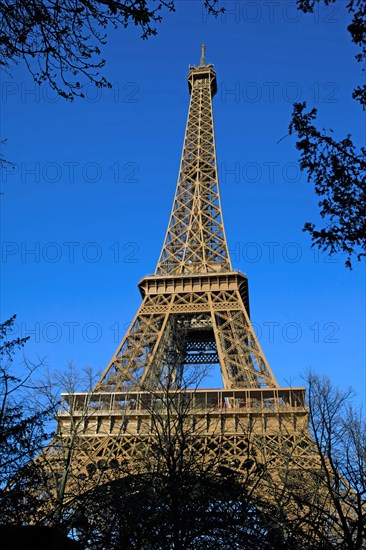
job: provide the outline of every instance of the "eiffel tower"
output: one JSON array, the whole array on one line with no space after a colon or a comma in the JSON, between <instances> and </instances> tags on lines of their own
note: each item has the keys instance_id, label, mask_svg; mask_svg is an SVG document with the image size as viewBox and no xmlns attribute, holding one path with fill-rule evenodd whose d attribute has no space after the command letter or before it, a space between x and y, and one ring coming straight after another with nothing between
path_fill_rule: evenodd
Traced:
<instances>
[{"instance_id":1,"label":"eiffel tower","mask_svg":"<svg viewBox=\"0 0 366 550\"><path fill-rule=\"evenodd\" d=\"M78 446L69 461L73 483L84 484L84 491L94 485L98 471L105 481L145 469L154 436L154 416L166 395L185 397L185 413L191 425L190 444L196 454L206 461L215 461L236 472L247 472L258 459L270 465L272 477L281 480L283 471L289 471L283 457L283 448L291 449L291 468L304 470L317 467L307 426L308 413L305 403L305 388L280 388L264 355L250 321L248 282L246 275L232 268L225 234L220 200L212 108L212 100L217 91L216 75L213 65L206 63L204 44L199 65L190 67L188 78L190 102L178 180L167 232L154 275L145 277L137 284L143 300L126 334L93 390L89 392L63 394L65 406L58 414L58 438L67 448L72 426L77 425ZM222 388L203 388L201 381L191 388L184 377L188 371L199 375L216 366L222 374ZM50 444L48 463L60 457L60 445Z\"/></svg>"}]
</instances>

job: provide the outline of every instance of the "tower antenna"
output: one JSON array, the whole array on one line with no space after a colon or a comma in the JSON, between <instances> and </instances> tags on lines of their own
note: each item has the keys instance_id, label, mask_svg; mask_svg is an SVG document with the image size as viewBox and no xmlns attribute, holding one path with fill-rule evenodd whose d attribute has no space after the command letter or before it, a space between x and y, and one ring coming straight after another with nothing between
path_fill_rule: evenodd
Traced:
<instances>
[{"instance_id":1,"label":"tower antenna","mask_svg":"<svg viewBox=\"0 0 366 550\"><path fill-rule=\"evenodd\" d=\"M206 65L205 52L206 47L204 43L202 43L201 48L201 53L200 66L204 66Z\"/></svg>"}]
</instances>

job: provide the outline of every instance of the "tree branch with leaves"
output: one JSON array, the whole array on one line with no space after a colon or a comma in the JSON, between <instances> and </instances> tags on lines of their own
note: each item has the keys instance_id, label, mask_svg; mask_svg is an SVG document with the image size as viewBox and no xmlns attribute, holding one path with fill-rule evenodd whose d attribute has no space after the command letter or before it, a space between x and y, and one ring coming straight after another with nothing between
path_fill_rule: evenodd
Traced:
<instances>
[{"instance_id":1,"label":"tree branch with leaves","mask_svg":"<svg viewBox=\"0 0 366 550\"><path fill-rule=\"evenodd\" d=\"M25 360L22 374L15 375L14 358L17 352L23 349L29 337L12 337L16 315L0 324L0 506L0 523L13 522L20 511L19 503L23 489L23 481L20 474L41 450L45 444L48 434L46 433L44 419L47 412L45 408L41 409L31 407L28 398L28 393L34 372L41 364L35 365ZM20 484L13 486L13 481L17 476L20 480Z\"/></svg>"},{"instance_id":2,"label":"tree branch with leaves","mask_svg":"<svg viewBox=\"0 0 366 550\"><path fill-rule=\"evenodd\" d=\"M99 88L112 87L107 77L102 74L106 62L102 55L102 49L106 45L109 31L126 28L130 25L137 26L141 33L141 38L146 39L157 34L157 25L161 23L163 11L169 12L175 11L175 0L4 0L0 5L0 14L2 21L0 33L0 67L9 73L18 61L23 61L37 84L47 83L62 97L71 100L76 96L84 97L83 90L83 82L92 82ZM205 8L213 15L217 15L223 9L218 7L218 0L202 0Z\"/></svg>"},{"instance_id":3,"label":"tree branch with leaves","mask_svg":"<svg viewBox=\"0 0 366 550\"><path fill-rule=\"evenodd\" d=\"M308 182L314 182L315 192L321 199L319 203L320 215L325 220L325 225L319 228L313 221L305 223L303 230L310 233L313 245L331 255L337 252L346 253L345 266L351 269L354 255L360 261L366 254L366 172L365 147L358 149L351 139L351 134L338 142L331 134L333 131L319 130L314 124L317 114L317 109L311 109L306 113L306 103L295 103L289 130L290 134L297 135L296 147L300 152L299 167L307 173ZM353 42L359 50L355 57L360 64L366 60L366 0L348 0L346 7L351 17L351 21L347 28ZM304 13L313 13L316 4L320 4L322 0L297 0L297 8ZM366 84L355 87L352 95L365 109L366 103ZM323 0L325 7L335 3L339 0Z\"/></svg>"},{"instance_id":4,"label":"tree branch with leaves","mask_svg":"<svg viewBox=\"0 0 366 550\"><path fill-rule=\"evenodd\" d=\"M318 130L313 123L318 111L314 108L307 112L305 103L295 103L292 119L289 128L289 133L297 135L296 147L300 154L299 167L308 174L308 182L313 181L316 193L321 199L319 203L321 216L326 222L324 226L319 228L312 222L305 223L303 230L309 232L314 246L331 254L338 252L344 252L347 256L345 266L352 268L352 258L355 254L358 260L366 255L366 149L362 147L358 152L349 135L339 142L322 130Z\"/></svg>"}]
</instances>

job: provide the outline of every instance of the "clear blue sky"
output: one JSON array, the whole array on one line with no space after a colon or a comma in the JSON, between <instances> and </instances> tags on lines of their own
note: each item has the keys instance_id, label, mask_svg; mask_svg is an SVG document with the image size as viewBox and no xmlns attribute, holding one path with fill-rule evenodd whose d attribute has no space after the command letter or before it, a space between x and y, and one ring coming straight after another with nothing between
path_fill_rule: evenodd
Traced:
<instances>
[{"instance_id":1,"label":"clear blue sky","mask_svg":"<svg viewBox=\"0 0 366 550\"><path fill-rule=\"evenodd\" d=\"M202 40L207 44L206 59L215 66L219 88L213 104L223 212L232 263L249 277L252 320L266 355L280 384L301 385L300 374L310 367L329 376L342 387L352 385L365 401L365 263L357 264L352 272L346 270L342 256L330 259L311 249L309 237L301 231L304 222L318 220L315 192L298 170L293 138L279 139L286 135L294 100L305 100L319 110L319 122L340 138L350 132L358 145L364 142L364 113L351 98L352 88L363 78L346 27L347 16L341 3L306 16L296 12L294 1L225 2L228 13L215 19L206 15L199 1L178 0L176 14L165 14L157 36L142 42L136 28L112 32L104 52L107 62L105 72L114 85L113 90L97 90L87 84L86 99L70 103L55 97L48 87L36 88L22 65L13 72L14 79L2 74L2 136L7 138L6 156L17 164L15 170L2 176L2 217L1 310L2 320L17 312L18 335L32 335L25 354L33 361L45 356L51 368L62 369L68 361L103 370L141 302L136 283L155 268L167 226L176 183L189 100L186 78L189 64L198 64Z\"/></svg>"}]
</instances>

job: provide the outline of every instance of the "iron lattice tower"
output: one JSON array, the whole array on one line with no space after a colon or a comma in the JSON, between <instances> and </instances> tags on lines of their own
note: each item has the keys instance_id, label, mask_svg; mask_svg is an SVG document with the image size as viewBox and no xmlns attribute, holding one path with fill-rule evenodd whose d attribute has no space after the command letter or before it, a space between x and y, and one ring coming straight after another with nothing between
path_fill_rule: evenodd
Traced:
<instances>
[{"instance_id":1,"label":"iron lattice tower","mask_svg":"<svg viewBox=\"0 0 366 550\"><path fill-rule=\"evenodd\" d=\"M224 228L220 201L212 108L212 100L217 90L216 75L212 64L206 64L203 47L200 65L190 67L188 78L190 103L178 180L169 223L164 242L154 275L144 277L138 285L142 298L142 303L127 332L92 392L64 394L66 407L58 413L58 441L70 442L70 432L76 425L78 446L67 460L72 472L70 486L74 491L76 484L87 490L94 484L96 470L106 480L142 470L154 439L154 415L161 405L168 383L170 395L178 395L190 403L184 409L191 427L190 450L208 461L218 460L239 472L247 472L255 462L265 461L273 479L281 480L290 471L282 450L291 450L291 469L317 468L317 461L308 431L304 388L280 388L265 358L250 321L247 276L232 269ZM184 373L194 368L197 373L215 365L221 369L223 389L192 388L185 385ZM59 460L61 446L50 445L48 463Z\"/></svg>"},{"instance_id":2,"label":"iron lattice tower","mask_svg":"<svg viewBox=\"0 0 366 550\"><path fill-rule=\"evenodd\" d=\"M185 341L180 353L179 363L182 370L188 364L220 364L225 389L274 387L278 385L261 349L249 319L248 283L246 276L232 269L225 235L220 202L212 109L212 99L216 92L216 75L212 65L206 65L203 54L200 66L189 68L188 83L191 97L178 181L168 228L159 260L153 277L146 277L138 284L143 300L131 326L97 385L98 391L115 391L143 388L153 385L162 376L161 353L178 322L185 329Z\"/></svg>"}]
</instances>

